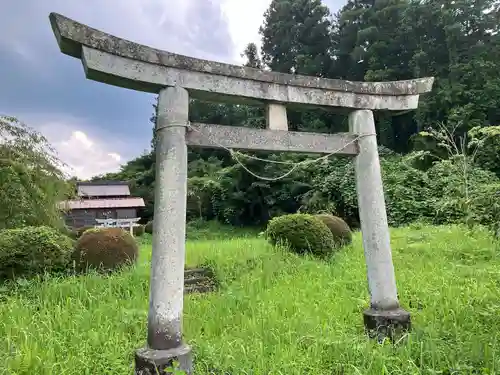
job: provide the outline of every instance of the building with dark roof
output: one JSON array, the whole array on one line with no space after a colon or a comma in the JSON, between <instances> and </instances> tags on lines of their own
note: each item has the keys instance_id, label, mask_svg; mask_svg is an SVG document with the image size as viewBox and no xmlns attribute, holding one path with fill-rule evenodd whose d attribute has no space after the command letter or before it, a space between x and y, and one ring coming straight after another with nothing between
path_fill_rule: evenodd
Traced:
<instances>
[{"instance_id":1,"label":"building with dark roof","mask_svg":"<svg viewBox=\"0 0 500 375\"><path fill-rule=\"evenodd\" d=\"M145 206L143 198L137 197L131 197L128 183L120 181L96 181L94 182L78 182L76 186L77 198L61 202L61 207L64 211L64 218L67 226L73 228L79 228L87 226L93 226L97 224L96 219L124 219L137 218L137 209Z\"/></svg>"}]
</instances>

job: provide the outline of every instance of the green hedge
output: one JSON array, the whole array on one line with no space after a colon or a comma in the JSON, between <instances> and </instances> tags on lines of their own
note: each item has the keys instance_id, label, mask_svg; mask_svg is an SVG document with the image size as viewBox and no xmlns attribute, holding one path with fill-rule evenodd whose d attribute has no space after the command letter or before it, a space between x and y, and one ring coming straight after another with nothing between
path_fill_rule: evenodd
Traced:
<instances>
[{"instance_id":1,"label":"green hedge","mask_svg":"<svg viewBox=\"0 0 500 375\"><path fill-rule=\"evenodd\" d=\"M44 226L36 227L29 226L17 229L7 229L0 231L0 278L30 277L39 274L57 272L63 271L67 269L72 253L74 242L73 240L56 229Z\"/></svg>"},{"instance_id":2,"label":"green hedge","mask_svg":"<svg viewBox=\"0 0 500 375\"><path fill-rule=\"evenodd\" d=\"M276 217L270 220L265 235L272 245L282 244L288 247L292 251L300 254L305 253L312 253L316 255L327 255L333 251L334 247L334 238L329 228L317 217L307 214L292 214Z\"/></svg>"}]
</instances>

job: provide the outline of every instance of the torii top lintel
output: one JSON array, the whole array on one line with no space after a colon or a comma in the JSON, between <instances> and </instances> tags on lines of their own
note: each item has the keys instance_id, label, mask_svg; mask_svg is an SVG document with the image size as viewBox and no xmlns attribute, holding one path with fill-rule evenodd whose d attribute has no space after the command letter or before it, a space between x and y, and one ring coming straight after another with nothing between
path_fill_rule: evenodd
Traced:
<instances>
[{"instance_id":1,"label":"torii top lintel","mask_svg":"<svg viewBox=\"0 0 500 375\"><path fill-rule=\"evenodd\" d=\"M235 102L279 102L283 103L347 108L351 109L394 110L398 111L417 108L420 94L431 91L434 79L430 77L411 80L384 82L357 82L280 73L194 58L153 48L113 36L80 23L56 13L51 13L49 19L61 51L65 54L82 60L87 78L113 85L141 91L157 93L164 87L179 85L185 87L192 97Z\"/></svg>"}]
</instances>

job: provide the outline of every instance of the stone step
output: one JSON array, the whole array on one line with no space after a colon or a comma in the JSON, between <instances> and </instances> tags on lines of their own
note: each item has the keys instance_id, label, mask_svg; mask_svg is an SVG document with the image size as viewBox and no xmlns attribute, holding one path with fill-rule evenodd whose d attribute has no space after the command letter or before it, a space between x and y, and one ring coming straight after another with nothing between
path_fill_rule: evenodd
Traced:
<instances>
[{"instance_id":1,"label":"stone step","mask_svg":"<svg viewBox=\"0 0 500 375\"><path fill-rule=\"evenodd\" d=\"M208 277L204 276L196 276L194 277L186 278L185 276L184 281L184 285L204 284L209 284L213 283L212 279Z\"/></svg>"},{"instance_id":2,"label":"stone step","mask_svg":"<svg viewBox=\"0 0 500 375\"><path fill-rule=\"evenodd\" d=\"M211 292L215 290L215 287L212 285L186 285L184 289L184 294L201 293L206 293Z\"/></svg>"},{"instance_id":3,"label":"stone step","mask_svg":"<svg viewBox=\"0 0 500 375\"><path fill-rule=\"evenodd\" d=\"M203 276L213 277L213 273L210 269L202 268L194 268L192 269L186 269L184 272L184 277L198 276L198 275Z\"/></svg>"},{"instance_id":4,"label":"stone step","mask_svg":"<svg viewBox=\"0 0 500 375\"><path fill-rule=\"evenodd\" d=\"M216 290L216 282L212 270L205 268L195 268L191 269L186 269L184 272L184 294L199 293L205 293L210 292Z\"/></svg>"}]
</instances>

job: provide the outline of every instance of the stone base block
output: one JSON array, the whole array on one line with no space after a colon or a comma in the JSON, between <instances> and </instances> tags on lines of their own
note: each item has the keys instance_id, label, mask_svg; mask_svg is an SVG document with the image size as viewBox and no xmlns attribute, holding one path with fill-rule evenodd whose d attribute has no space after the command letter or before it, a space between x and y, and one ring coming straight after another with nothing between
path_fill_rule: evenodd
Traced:
<instances>
[{"instance_id":1,"label":"stone base block","mask_svg":"<svg viewBox=\"0 0 500 375\"><path fill-rule=\"evenodd\" d=\"M400 308L392 310L379 310L372 308L363 311L365 329L371 338L377 338L380 342L387 337L393 341L396 340L411 329L411 318L410 313L405 310Z\"/></svg>"},{"instance_id":2,"label":"stone base block","mask_svg":"<svg viewBox=\"0 0 500 375\"><path fill-rule=\"evenodd\" d=\"M185 344L180 347L168 350L156 350L149 348L142 348L138 350L135 355L135 375L165 375L174 374L174 371L170 370L172 369L176 361L178 364L175 370L182 370L187 375L192 374L192 363L191 348Z\"/></svg>"}]
</instances>

